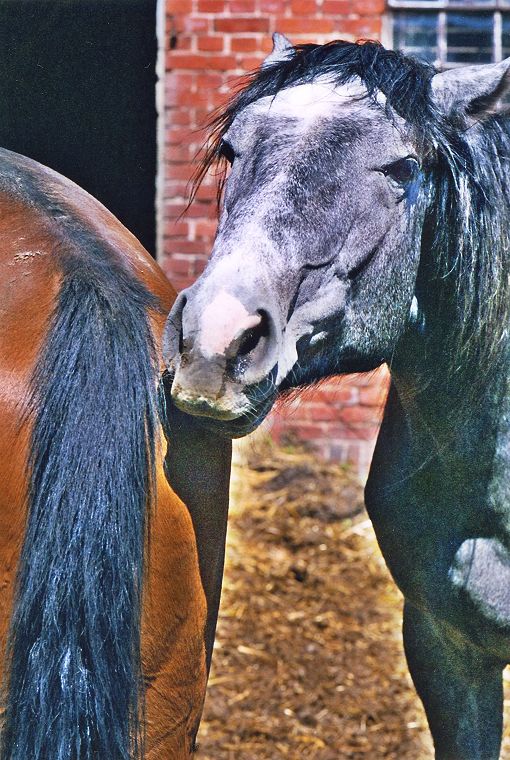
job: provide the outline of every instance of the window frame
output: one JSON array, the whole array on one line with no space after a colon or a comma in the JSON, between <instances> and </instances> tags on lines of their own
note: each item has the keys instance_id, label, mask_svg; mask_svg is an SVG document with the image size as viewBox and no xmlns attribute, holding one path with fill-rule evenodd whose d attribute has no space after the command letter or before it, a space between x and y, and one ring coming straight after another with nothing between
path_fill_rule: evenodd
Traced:
<instances>
[{"instance_id":1,"label":"window frame","mask_svg":"<svg viewBox=\"0 0 510 760\"><path fill-rule=\"evenodd\" d=\"M466 62L453 62L447 60L448 49L447 42L447 20L449 12L462 13L468 16L472 13L481 12L491 13L493 18L492 41L492 62L497 63L503 60L503 12L507 12L510 19L510 0L491 0L487 2L469 2L469 0L387 0L387 21L385 35L390 47L394 47L395 32L394 23L398 11L412 11L421 12L436 11L438 16L436 39L437 56L433 63L440 70L455 68L467 65Z\"/></svg>"}]
</instances>

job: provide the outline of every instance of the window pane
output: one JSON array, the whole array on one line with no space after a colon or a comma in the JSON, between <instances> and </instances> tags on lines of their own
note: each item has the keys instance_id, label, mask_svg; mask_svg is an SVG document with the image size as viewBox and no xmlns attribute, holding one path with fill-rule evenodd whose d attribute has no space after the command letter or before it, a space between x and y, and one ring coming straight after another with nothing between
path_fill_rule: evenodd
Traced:
<instances>
[{"instance_id":1,"label":"window pane","mask_svg":"<svg viewBox=\"0 0 510 760\"><path fill-rule=\"evenodd\" d=\"M504 13L502 16L502 52L503 58L510 56L510 14Z\"/></svg>"},{"instance_id":2,"label":"window pane","mask_svg":"<svg viewBox=\"0 0 510 760\"><path fill-rule=\"evenodd\" d=\"M438 13L424 13L403 11L395 14L394 19L394 33L393 44L394 48L402 50L409 54L432 63L437 57L437 35Z\"/></svg>"},{"instance_id":3,"label":"window pane","mask_svg":"<svg viewBox=\"0 0 510 760\"><path fill-rule=\"evenodd\" d=\"M510 0L387 0L389 8L420 8L420 6L432 7L436 5L443 9L453 9L476 8L482 6L492 9L496 9L502 6L510 6Z\"/></svg>"},{"instance_id":4,"label":"window pane","mask_svg":"<svg viewBox=\"0 0 510 760\"><path fill-rule=\"evenodd\" d=\"M447 0L449 6L459 8L468 8L471 6L487 6L492 8L496 8L498 4L498 0Z\"/></svg>"},{"instance_id":5,"label":"window pane","mask_svg":"<svg viewBox=\"0 0 510 760\"><path fill-rule=\"evenodd\" d=\"M480 12L482 13L449 13L447 17L447 63L473 63L477 62L484 63L493 61L493 13Z\"/></svg>"}]
</instances>

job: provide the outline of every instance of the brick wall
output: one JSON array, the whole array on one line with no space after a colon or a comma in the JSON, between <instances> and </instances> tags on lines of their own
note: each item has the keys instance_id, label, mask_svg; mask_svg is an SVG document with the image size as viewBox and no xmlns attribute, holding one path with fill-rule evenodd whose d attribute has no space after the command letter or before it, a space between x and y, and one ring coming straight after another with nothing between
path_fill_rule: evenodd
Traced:
<instances>
[{"instance_id":1,"label":"brick wall","mask_svg":"<svg viewBox=\"0 0 510 760\"><path fill-rule=\"evenodd\" d=\"M178 290L191 284L201 272L211 249L216 226L215 186L212 176L204 182L193 205L185 213L188 195L188 185L194 162L204 140L204 125L212 112L223 104L242 75L256 68L271 48L271 33L277 31L287 34L293 42L323 42L340 37L345 39L376 38L380 36L384 0L167 0L165 80L166 138L164 151L163 236L162 266ZM300 401L290 402L272 416L271 423L275 436L282 437L290 433L315 444L325 457L351 462L363 473L370 457L382 405L385 381L380 374L373 377L354 376L340 381L330 381Z\"/></svg>"}]
</instances>

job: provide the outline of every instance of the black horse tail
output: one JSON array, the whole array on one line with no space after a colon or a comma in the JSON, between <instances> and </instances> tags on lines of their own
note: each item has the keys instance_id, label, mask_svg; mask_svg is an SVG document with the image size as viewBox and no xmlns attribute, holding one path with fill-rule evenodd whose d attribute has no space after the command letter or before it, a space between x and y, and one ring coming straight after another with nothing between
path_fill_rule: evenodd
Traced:
<instances>
[{"instance_id":1,"label":"black horse tail","mask_svg":"<svg viewBox=\"0 0 510 760\"><path fill-rule=\"evenodd\" d=\"M61 255L62 284L45 343L33 375L30 411L33 421L28 469L28 518L20 559L8 649L7 695L0 759L5 760L124 760L143 757L143 695L140 646L142 580L150 503L154 480L156 418L156 361L147 310L157 308L152 296L112 254L96 243L96 250Z\"/></svg>"}]
</instances>

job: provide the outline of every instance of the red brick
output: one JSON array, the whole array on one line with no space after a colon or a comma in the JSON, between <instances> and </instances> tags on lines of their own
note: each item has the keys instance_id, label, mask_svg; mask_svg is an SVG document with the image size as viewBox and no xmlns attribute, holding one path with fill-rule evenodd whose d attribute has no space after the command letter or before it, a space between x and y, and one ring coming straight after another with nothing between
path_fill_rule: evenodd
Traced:
<instances>
[{"instance_id":1,"label":"red brick","mask_svg":"<svg viewBox=\"0 0 510 760\"><path fill-rule=\"evenodd\" d=\"M187 200L189 193L188 186L188 182L178 181L165 181L164 190L164 197L168 199L182 198Z\"/></svg>"},{"instance_id":2,"label":"red brick","mask_svg":"<svg viewBox=\"0 0 510 760\"><path fill-rule=\"evenodd\" d=\"M381 30L381 18L347 18L340 21L337 28L343 33L357 37L358 39L365 38L376 38L380 36Z\"/></svg>"},{"instance_id":3,"label":"red brick","mask_svg":"<svg viewBox=\"0 0 510 760\"><path fill-rule=\"evenodd\" d=\"M172 286L177 293L181 292L181 291L190 286L193 282L192 278L179 277L175 277L171 274L167 274L167 276L170 281Z\"/></svg>"},{"instance_id":4,"label":"red brick","mask_svg":"<svg viewBox=\"0 0 510 760\"><path fill-rule=\"evenodd\" d=\"M183 215L187 208L186 204L179 202L174 202L170 201L164 204L164 210L165 216L169 219L178 219Z\"/></svg>"},{"instance_id":5,"label":"red brick","mask_svg":"<svg viewBox=\"0 0 510 760\"><path fill-rule=\"evenodd\" d=\"M314 15L317 11L317 5L315 0L292 0L291 4L291 8L292 14L299 15L309 16ZM303 25L306 27L306 23Z\"/></svg>"},{"instance_id":6,"label":"red brick","mask_svg":"<svg viewBox=\"0 0 510 760\"><path fill-rule=\"evenodd\" d=\"M373 387L360 388L359 392L360 396L360 404L364 406L373 406L380 410L386 400L387 390L386 386L377 385L371 386Z\"/></svg>"},{"instance_id":7,"label":"red brick","mask_svg":"<svg viewBox=\"0 0 510 760\"><path fill-rule=\"evenodd\" d=\"M324 432L323 428L317 425L310 424L306 423L299 423L299 437L303 440L313 440L319 439L324 436ZM294 427L290 421L286 419L287 426Z\"/></svg>"},{"instance_id":8,"label":"red brick","mask_svg":"<svg viewBox=\"0 0 510 760\"><path fill-rule=\"evenodd\" d=\"M189 233L189 225L187 221L181 220L178 221L174 220L173 221L167 222L164 227L164 237L187 237Z\"/></svg>"},{"instance_id":9,"label":"red brick","mask_svg":"<svg viewBox=\"0 0 510 760\"><path fill-rule=\"evenodd\" d=\"M259 6L260 12L265 13L277 14L278 13L284 13L288 6L287 0L259 0Z\"/></svg>"},{"instance_id":10,"label":"red brick","mask_svg":"<svg viewBox=\"0 0 510 760\"><path fill-rule=\"evenodd\" d=\"M165 90L165 104L167 109L173 107L177 107L183 104L181 102L181 97L184 92L180 89L176 87L166 87Z\"/></svg>"},{"instance_id":11,"label":"red brick","mask_svg":"<svg viewBox=\"0 0 510 760\"><path fill-rule=\"evenodd\" d=\"M166 105L172 105L179 93L191 90L195 85L197 74L194 72L170 71L166 73L165 80L165 91Z\"/></svg>"},{"instance_id":12,"label":"red brick","mask_svg":"<svg viewBox=\"0 0 510 760\"><path fill-rule=\"evenodd\" d=\"M169 180L182 180L189 181L194 169L187 163L177 163L167 166L166 177Z\"/></svg>"},{"instance_id":13,"label":"red brick","mask_svg":"<svg viewBox=\"0 0 510 760\"><path fill-rule=\"evenodd\" d=\"M375 371L370 373L363 373L352 375L353 380L356 386L361 387L372 386L374 383L379 382L387 381L389 374L387 369L384 365Z\"/></svg>"},{"instance_id":14,"label":"red brick","mask_svg":"<svg viewBox=\"0 0 510 760\"><path fill-rule=\"evenodd\" d=\"M179 34L177 37L177 43L175 49L177 50L188 51L192 49L192 44L193 38L189 35Z\"/></svg>"},{"instance_id":15,"label":"red brick","mask_svg":"<svg viewBox=\"0 0 510 760\"><path fill-rule=\"evenodd\" d=\"M267 54L271 52L273 46L271 37L264 35L260 41L260 49L265 53L263 54Z\"/></svg>"},{"instance_id":16,"label":"red brick","mask_svg":"<svg viewBox=\"0 0 510 760\"><path fill-rule=\"evenodd\" d=\"M375 16L382 15L386 8L386 0L354 0L353 12L362 16Z\"/></svg>"},{"instance_id":17,"label":"red brick","mask_svg":"<svg viewBox=\"0 0 510 760\"><path fill-rule=\"evenodd\" d=\"M198 219L213 219L217 218L217 211L215 203L202 203L194 202L187 211L187 215L191 218Z\"/></svg>"},{"instance_id":18,"label":"red brick","mask_svg":"<svg viewBox=\"0 0 510 760\"><path fill-rule=\"evenodd\" d=\"M210 51L216 51L214 52L222 51L224 47L224 41L223 37L203 36L197 38L197 45L199 50Z\"/></svg>"},{"instance_id":19,"label":"red brick","mask_svg":"<svg viewBox=\"0 0 510 760\"><path fill-rule=\"evenodd\" d=\"M166 145L164 153L166 163L188 163L193 157L193 152L190 148L190 145Z\"/></svg>"},{"instance_id":20,"label":"red brick","mask_svg":"<svg viewBox=\"0 0 510 760\"><path fill-rule=\"evenodd\" d=\"M330 19L326 19L308 18L305 23L302 19L286 18L277 18L275 27L282 33L307 35L314 34L326 34L332 32L334 28L334 22Z\"/></svg>"},{"instance_id":21,"label":"red brick","mask_svg":"<svg viewBox=\"0 0 510 760\"><path fill-rule=\"evenodd\" d=\"M194 283L195 279L194 277L181 277L172 280L172 284L178 293L185 289L189 287Z\"/></svg>"},{"instance_id":22,"label":"red brick","mask_svg":"<svg viewBox=\"0 0 510 760\"><path fill-rule=\"evenodd\" d=\"M224 80L222 74L212 73L205 72L198 72L196 81L198 89L205 88L217 89L223 84Z\"/></svg>"},{"instance_id":23,"label":"red brick","mask_svg":"<svg viewBox=\"0 0 510 760\"><path fill-rule=\"evenodd\" d=\"M234 52L252 52L258 50L258 42L257 38L253 37L231 37L231 50Z\"/></svg>"},{"instance_id":24,"label":"red brick","mask_svg":"<svg viewBox=\"0 0 510 760\"><path fill-rule=\"evenodd\" d=\"M180 105L185 106L191 108L198 105L202 105L206 106L209 102L209 92L204 89L199 89L196 91L190 90L180 93Z\"/></svg>"},{"instance_id":25,"label":"red brick","mask_svg":"<svg viewBox=\"0 0 510 760\"><path fill-rule=\"evenodd\" d=\"M188 257L184 257L176 255L172 255L170 252L169 256L170 262L169 266L173 277L176 275L191 275L190 266L190 262ZM169 251L170 249L165 249Z\"/></svg>"},{"instance_id":26,"label":"red brick","mask_svg":"<svg viewBox=\"0 0 510 760\"><path fill-rule=\"evenodd\" d=\"M201 242L185 240L177 240L169 237L165 242L165 251L176 254L182 254L180 255L201 253L204 250Z\"/></svg>"},{"instance_id":27,"label":"red brick","mask_svg":"<svg viewBox=\"0 0 510 760\"><path fill-rule=\"evenodd\" d=\"M209 124L211 117L210 108L201 107L203 108L197 108L193 110L195 124L203 130L203 140L208 136L208 129L207 125Z\"/></svg>"},{"instance_id":28,"label":"red brick","mask_svg":"<svg viewBox=\"0 0 510 760\"><path fill-rule=\"evenodd\" d=\"M181 126L185 127L191 125L191 115L188 109L173 109L171 113L171 120L172 126Z\"/></svg>"},{"instance_id":29,"label":"red brick","mask_svg":"<svg viewBox=\"0 0 510 760\"><path fill-rule=\"evenodd\" d=\"M230 98L230 93L225 94L217 90L209 90L208 95L209 93L209 100L211 108L216 108L221 105L225 105Z\"/></svg>"},{"instance_id":30,"label":"red brick","mask_svg":"<svg viewBox=\"0 0 510 760\"><path fill-rule=\"evenodd\" d=\"M182 26L184 31L195 33L206 33L210 30L211 24L211 19L206 17L187 16L183 18Z\"/></svg>"},{"instance_id":31,"label":"red brick","mask_svg":"<svg viewBox=\"0 0 510 760\"><path fill-rule=\"evenodd\" d=\"M255 0L230 0L229 6L231 13L239 13L246 14L255 12Z\"/></svg>"},{"instance_id":32,"label":"red brick","mask_svg":"<svg viewBox=\"0 0 510 760\"><path fill-rule=\"evenodd\" d=\"M169 7L169 11L172 16L180 14L190 14L192 11L192 0L170 0Z\"/></svg>"},{"instance_id":33,"label":"red brick","mask_svg":"<svg viewBox=\"0 0 510 760\"><path fill-rule=\"evenodd\" d=\"M221 0L198 0L198 11L202 13L223 13L225 8L225 3Z\"/></svg>"},{"instance_id":34,"label":"red brick","mask_svg":"<svg viewBox=\"0 0 510 760\"><path fill-rule=\"evenodd\" d=\"M346 440L371 440L377 434L378 424L361 423L341 422L337 425L330 423L323 423L327 428L327 436L331 442L335 439Z\"/></svg>"},{"instance_id":35,"label":"red brick","mask_svg":"<svg viewBox=\"0 0 510 760\"><path fill-rule=\"evenodd\" d=\"M303 417L310 420L319 422L324 421L338 421L339 417L339 409L333 406L334 405L310 403L303 404Z\"/></svg>"},{"instance_id":36,"label":"red brick","mask_svg":"<svg viewBox=\"0 0 510 760\"><path fill-rule=\"evenodd\" d=\"M194 279L198 278L203 271L207 262L207 256L199 259L195 259L192 263L192 268L191 273Z\"/></svg>"},{"instance_id":37,"label":"red brick","mask_svg":"<svg viewBox=\"0 0 510 760\"><path fill-rule=\"evenodd\" d=\"M244 57L241 60L241 64L242 68L246 71L253 71L259 69L260 65L264 58L262 54L258 56Z\"/></svg>"},{"instance_id":38,"label":"red brick","mask_svg":"<svg viewBox=\"0 0 510 760\"><path fill-rule=\"evenodd\" d=\"M176 36L181 33L185 32L185 23L189 16L187 15L173 15L171 20L171 24L166 33L165 47L168 47L170 43L174 41Z\"/></svg>"},{"instance_id":39,"label":"red brick","mask_svg":"<svg viewBox=\"0 0 510 760\"><path fill-rule=\"evenodd\" d=\"M171 128L167 129L165 138L167 143L174 144L189 143L191 135L189 129L181 128Z\"/></svg>"},{"instance_id":40,"label":"red brick","mask_svg":"<svg viewBox=\"0 0 510 760\"><path fill-rule=\"evenodd\" d=\"M327 15L340 16L345 16L349 15L352 11L352 0L324 0L322 7L323 14Z\"/></svg>"},{"instance_id":41,"label":"red brick","mask_svg":"<svg viewBox=\"0 0 510 760\"><path fill-rule=\"evenodd\" d=\"M372 407L350 406L340 410L339 412L339 416L342 421L346 423L361 423L373 425L377 424L380 420L380 414Z\"/></svg>"},{"instance_id":42,"label":"red brick","mask_svg":"<svg viewBox=\"0 0 510 760\"><path fill-rule=\"evenodd\" d=\"M167 57L167 65L169 69L209 69L226 70L235 68L236 60L234 56L218 55L217 57L210 55L170 53Z\"/></svg>"},{"instance_id":43,"label":"red brick","mask_svg":"<svg viewBox=\"0 0 510 760\"><path fill-rule=\"evenodd\" d=\"M347 385L343 387L323 388L316 389L310 396L310 401L321 403L325 403L337 407L341 405L344 406L352 403L357 400L358 393L355 389L349 388Z\"/></svg>"},{"instance_id":44,"label":"red brick","mask_svg":"<svg viewBox=\"0 0 510 760\"><path fill-rule=\"evenodd\" d=\"M196 223L195 233L198 238L202 238L206 240L210 240L214 238L216 232L217 226L217 222L214 220L201 220Z\"/></svg>"},{"instance_id":45,"label":"red brick","mask_svg":"<svg viewBox=\"0 0 510 760\"><path fill-rule=\"evenodd\" d=\"M197 201L203 201L205 200L211 202L216 200L217 188L216 183L212 184L208 184L204 182L200 185L197 191L196 196Z\"/></svg>"},{"instance_id":46,"label":"red brick","mask_svg":"<svg viewBox=\"0 0 510 760\"><path fill-rule=\"evenodd\" d=\"M230 18L219 18L214 20L214 27L216 31L237 33L248 32L269 32L269 19L262 17L250 17L246 18L240 17L232 17Z\"/></svg>"}]
</instances>

